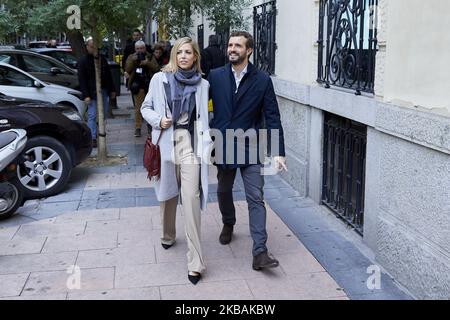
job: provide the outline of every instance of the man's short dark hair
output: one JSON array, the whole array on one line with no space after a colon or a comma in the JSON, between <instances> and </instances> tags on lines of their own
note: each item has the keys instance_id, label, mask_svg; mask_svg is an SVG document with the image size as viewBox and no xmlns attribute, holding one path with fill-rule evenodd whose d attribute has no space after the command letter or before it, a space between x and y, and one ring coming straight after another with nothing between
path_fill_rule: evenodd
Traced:
<instances>
[{"instance_id":1,"label":"man's short dark hair","mask_svg":"<svg viewBox=\"0 0 450 320\"><path fill-rule=\"evenodd\" d=\"M247 48L253 49L254 47L254 41L253 37L249 32L245 31L232 31L229 38L234 37L243 37L247 40L246 45Z\"/></svg>"},{"instance_id":2,"label":"man's short dark hair","mask_svg":"<svg viewBox=\"0 0 450 320\"><path fill-rule=\"evenodd\" d=\"M134 28L133 33L137 33L136 32L142 35L142 33L140 29L135 29Z\"/></svg>"}]
</instances>

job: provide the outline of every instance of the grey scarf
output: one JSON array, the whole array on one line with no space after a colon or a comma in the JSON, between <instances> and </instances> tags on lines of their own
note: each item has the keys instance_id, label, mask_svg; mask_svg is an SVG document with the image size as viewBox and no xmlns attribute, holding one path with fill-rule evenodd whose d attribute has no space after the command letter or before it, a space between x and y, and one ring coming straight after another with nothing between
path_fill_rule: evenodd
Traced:
<instances>
[{"instance_id":1,"label":"grey scarf","mask_svg":"<svg viewBox=\"0 0 450 320\"><path fill-rule=\"evenodd\" d=\"M197 89L196 85L200 82L202 78L200 73L194 69L188 70L184 70L180 69L175 73L168 73L167 76L170 87L172 104L172 120L174 125L183 113L189 113L193 108L196 100L191 97L196 93Z\"/></svg>"}]
</instances>

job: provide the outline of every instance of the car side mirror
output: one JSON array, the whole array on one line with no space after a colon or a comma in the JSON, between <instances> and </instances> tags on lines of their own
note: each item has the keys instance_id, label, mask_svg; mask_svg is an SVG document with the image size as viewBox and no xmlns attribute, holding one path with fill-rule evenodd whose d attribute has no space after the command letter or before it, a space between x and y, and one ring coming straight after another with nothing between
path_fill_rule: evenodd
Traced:
<instances>
[{"instance_id":1,"label":"car side mirror","mask_svg":"<svg viewBox=\"0 0 450 320\"><path fill-rule=\"evenodd\" d=\"M50 72L54 75L61 74L62 72L62 70L60 68L56 67L52 67L50 70Z\"/></svg>"},{"instance_id":2,"label":"car side mirror","mask_svg":"<svg viewBox=\"0 0 450 320\"><path fill-rule=\"evenodd\" d=\"M39 88L43 88L43 86L40 82L35 80L33 83L34 87Z\"/></svg>"}]
</instances>

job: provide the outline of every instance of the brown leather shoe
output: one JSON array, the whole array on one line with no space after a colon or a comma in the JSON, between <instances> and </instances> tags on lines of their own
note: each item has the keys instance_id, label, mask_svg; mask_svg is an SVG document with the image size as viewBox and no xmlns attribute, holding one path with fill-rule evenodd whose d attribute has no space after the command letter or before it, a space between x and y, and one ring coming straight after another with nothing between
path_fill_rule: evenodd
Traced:
<instances>
[{"instance_id":1,"label":"brown leather shoe","mask_svg":"<svg viewBox=\"0 0 450 320\"><path fill-rule=\"evenodd\" d=\"M223 245L226 245L230 243L232 239L233 227L234 226L230 225L224 224L224 225L219 238L219 242Z\"/></svg>"},{"instance_id":2,"label":"brown leather shoe","mask_svg":"<svg viewBox=\"0 0 450 320\"><path fill-rule=\"evenodd\" d=\"M279 266L279 262L271 255L266 251L259 254L253 258L253 264L252 266L254 270L258 271L264 268L274 268Z\"/></svg>"}]
</instances>

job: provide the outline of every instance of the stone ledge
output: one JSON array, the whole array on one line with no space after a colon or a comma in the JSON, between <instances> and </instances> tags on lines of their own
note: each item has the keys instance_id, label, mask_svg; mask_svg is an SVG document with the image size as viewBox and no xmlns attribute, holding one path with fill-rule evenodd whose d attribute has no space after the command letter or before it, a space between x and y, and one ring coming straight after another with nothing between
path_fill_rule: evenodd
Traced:
<instances>
[{"instance_id":1,"label":"stone ledge","mask_svg":"<svg viewBox=\"0 0 450 320\"><path fill-rule=\"evenodd\" d=\"M315 84L311 85L300 84L290 81L272 77L276 94L281 97L291 100L300 104L306 105L341 116L357 121L372 127L380 131L417 144L448 154L450 154L450 118L443 116L390 103L386 103L378 100L372 97L364 96L357 96L353 93L342 90L331 89L327 89Z\"/></svg>"}]
</instances>

